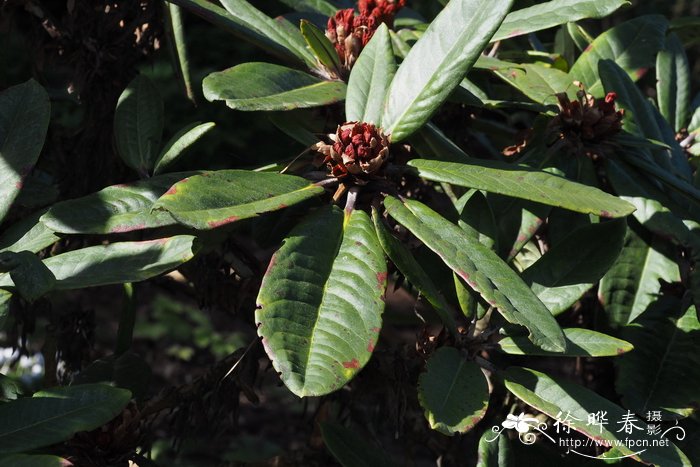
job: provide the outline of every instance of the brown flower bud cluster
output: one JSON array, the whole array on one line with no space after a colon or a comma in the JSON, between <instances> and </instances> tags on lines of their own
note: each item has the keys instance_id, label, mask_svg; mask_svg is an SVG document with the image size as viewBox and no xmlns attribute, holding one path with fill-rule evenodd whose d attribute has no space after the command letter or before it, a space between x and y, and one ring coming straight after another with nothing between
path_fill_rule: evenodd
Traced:
<instances>
[{"instance_id":1,"label":"brown flower bud cluster","mask_svg":"<svg viewBox=\"0 0 700 467\"><path fill-rule=\"evenodd\" d=\"M381 130L371 123L357 122L348 122L339 126L335 134L329 134L330 144L319 142L313 147L319 154L314 163L319 167L326 163L332 175L338 178L343 178L350 175L355 176L371 175L377 173L387 159L389 154L388 140Z\"/></svg>"},{"instance_id":2,"label":"brown flower bud cluster","mask_svg":"<svg viewBox=\"0 0 700 467\"><path fill-rule=\"evenodd\" d=\"M405 6L405 0L358 0L358 9L361 15L367 16L371 16L375 18L378 26L382 23L386 23L388 27L393 27L394 18L398 11Z\"/></svg>"},{"instance_id":3,"label":"brown flower bud cluster","mask_svg":"<svg viewBox=\"0 0 700 467\"><path fill-rule=\"evenodd\" d=\"M327 24L326 35L333 45L340 59L342 74L347 75L364 47L369 41L380 24L385 23L391 28L395 14L405 5L405 0L360 0L358 4L359 15L356 15L354 9L345 9L339 11L329 19Z\"/></svg>"},{"instance_id":4,"label":"brown flower bud cluster","mask_svg":"<svg viewBox=\"0 0 700 467\"><path fill-rule=\"evenodd\" d=\"M558 139L564 140L568 145L578 150L598 145L607 141L621 130L624 111L616 109L615 102L617 95L613 92L608 93L604 99L597 99L587 93L582 87L577 93L578 100L571 102L565 93L558 93L557 96L560 112L549 124L550 130L557 135Z\"/></svg>"}]
</instances>

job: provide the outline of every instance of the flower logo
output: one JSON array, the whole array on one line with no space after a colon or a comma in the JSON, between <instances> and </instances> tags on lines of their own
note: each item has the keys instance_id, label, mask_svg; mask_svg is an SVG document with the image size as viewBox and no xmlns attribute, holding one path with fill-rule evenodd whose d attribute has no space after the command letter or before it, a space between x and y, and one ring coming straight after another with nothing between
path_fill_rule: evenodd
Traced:
<instances>
[{"instance_id":1,"label":"flower logo","mask_svg":"<svg viewBox=\"0 0 700 467\"><path fill-rule=\"evenodd\" d=\"M512 414L508 414L506 418L502 423L503 428L508 429L515 429L518 433L523 434L528 433L533 426L537 426L539 424L539 420L535 418L530 417L526 417L525 413L521 412L517 417ZM530 422L534 422L535 425L531 425Z\"/></svg>"}]
</instances>

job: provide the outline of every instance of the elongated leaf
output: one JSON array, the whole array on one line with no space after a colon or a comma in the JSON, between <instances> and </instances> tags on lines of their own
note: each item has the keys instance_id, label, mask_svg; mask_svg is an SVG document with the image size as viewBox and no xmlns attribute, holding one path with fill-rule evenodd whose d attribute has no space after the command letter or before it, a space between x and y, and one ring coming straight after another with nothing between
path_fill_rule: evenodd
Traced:
<instances>
[{"instance_id":1,"label":"elongated leaf","mask_svg":"<svg viewBox=\"0 0 700 467\"><path fill-rule=\"evenodd\" d=\"M404 139L423 125L459 84L487 44L510 8L513 0L452 0L433 21L424 34L412 48L397 71L388 92L387 104L382 119L383 125L394 143Z\"/></svg>"},{"instance_id":2,"label":"elongated leaf","mask_svg":"<svg viewBox=\"0 0 700 467\"><path fill-rule=\"evenodd\" d=\"M573 22L588 18L601 18L609 15L622 6L631 3L626 0L553 0L509 13L491 40L493 42L549 28L569 22Z\"/></svg>"},{"instance_id":3,"label":"elongated leaf","mask_svg":"<svg viewBox=\"0 0 700 467\"><path fill-rule=\"evenodd\" d=\"M346 100L346 120L351 121L360 121L373 123L380 126L384 104L389 85L396 71L396 66L389 33L387 26L383 23L377 30L368 44L363 49L352 69L349 79Z\"/></svg>"},{"instance_id":4,"label":"elongated leaf","mask_svg":"<svg viewBox=\"0 0 700 467\"><path fill-rule=\"evenodd\" d=\"M633 215L637 221L650 231L662 237L666 237L683 246L690 249L698 249L698 240L690 231L684 222L689 216L686 211L674 202L656 185L647 181L632 168L623 163L615 161L609 161L606 165L608 178L613 188L621 198L631 203L637 208Z\"/></svg>"},{"instance_id":5,"label":"elongated leaf","mask_svg":"<svg viewBox=\"0 0 700 467\"><path fill-rule=\"evenodd\" d=\"M320 106L340 101L345 98L346 85L339 81L325 81L303 72L282 66L259 62L251 62L242 64L226 70L208 75L203 82L204 97L211 101L223 99L230 108L247 111L270 110L287 110Z\"/></svg>"},{"instance_id":6,"label":"elongated leaf","mask_svg":"<svg viewBox=\"0 0 700 467\"><path fill-rule=\"evenodd\" d=\"M522 277L554 315L561 313L567 309L605 275L622 251L626 228L626 221L621 219L587 226L573 232L546 253L537 261L523 272Z\"/></svg>"},{"instance_id":7,"label":"elongated leaf","mask_svg":"<svg viewBox=\"0 0 700 467\"><path fill-rule=\"evenodd\" d=\"M425 271L421 265L404 245L392 235L384 225L377 211L373 209L372 217L377 236L380 244L386 254L411 284L417 288L433 307L447 328L456 336L456 326L451 308L436 286L431 278Z\"/></svg>"},{"instance_id":8,"label":"elongated leaf","mask_svg":"<svg viewBox=\"0 0 700 467\"><path fill-rule=\"evenodd\" d=\"M19 252L6 252L0 253L0 271L4 272L8 272L15 285L17 293L25 299L31 302L34 301L48 292L54 287L56 280L53 274L42 262L36 255L28 251L23 251Z\"/></svg>"},{"instance_id":9,"label":"elongated leaf","mask_svg":"<svg viewBox=\"0 0 700 467\"><path fill-rule=\"evenodd\" d=\"M423 158L430 159L434 159L452 162L468 162L471 158L461 150L457 145L444 135L440 129L430 122L419 129L411 138L411 144L414 148Z\"/></svg>"},{"instance_id":10,"label":"elongated leaf","mask_svg":"<svg viewBox=\"0 0 700 467\"><path fill-rule=\"evenodd\" d=\"M164 20L173 67L181 83L184 93L191 102L196 105L196 99L192 84L192 80L191 71L189 63L189 54L187 48L187 43L185 38L183 21L181 7L166 1L164 11Z\"/></svg>"},{"instance_id":11,"label":"elongated leaf","mask_svg":"<svg viewBox=\"0 0 700 467\"><path fill-rule=\"evenodd\" d=\"M617 361L618 372L616 386L618 393L622 395L623 404L637 413L644 414L650 411L661 411L664 419L670 419L688 416L697 408L697 402L700 398L700 386L696 384L700 377L700 327L695 308L691 306L679 319L668 316L672 310L659 308L652 314L645 314L636 322L623 328L622 336L636 346L635 350Z\"/></svg>"},{"instance_id":12,"label":"elongated leaf","mask_svg":"<svg viewBox=\"0 0 700 467\"><path fill-rule=\"evenodd\" d=\"M60 237L38 220L46 211L38 211L14 224L7 228L0 236L0 252L5 251L11 251L15 252L24 251L29 251L36 253L58 241Z\"/></svg>"},{"instance_id":13,"label":"elongated leaf","mask_svg":"<svg viewBox=\"0 0 700 467\"><path fill-rule=\"evenodd\" d=\"M136 282L148 279L173 269L192 258L197 249L193 245L195 237L187 235L180 235L169 238L137 242L124 242L90 247L65 253L45 259L43 262L54 275L57 281L55 285L55 289L71 289L130 282ZM5 287L13 284L8 274L0 275L0 287Z\"/></svg>"},{"instance_id":14,"label":"elongated leaf","mask_svg":"<svg viewBox=\"0 0 700 467\"><path fill-rule=\"evenodd\" d=\"M160 149L163 127L163 102L158 90L152 82L144 75L138 75L129 84L120 96L116 107L114 122L114 131L118 153L125 163L143 176L151 171Z\"/></svg>"},{"instance_id":15,"label":"elongated leaf","mask_svg":"<svg viewBox=\"0 0 700 467\"><path fill-rule=\"evenodd\" d=\"M654 116L653 109L623 69L610 60L600 60L599 65L599 73L604 89L608 92L615 92L618 98L617 105L625 110L625 117L623 121L623 128L628 131L641 137L658 141L663 140L663 136ZM651 153L655 162L668 171L672 170L671 152L663 150L653 150Z\"/></svg>"},{"instance_id":16,"label":"elongated leaf","mask_svg":"<svg viewBox=\"0 0 700 467\"><path fill-rule=\"evenodd\" d=\"M10 302L13 296L11 292L0 288L0 330L4 330L9 316L10 310Z\"/></svg>"},{"instance_id":17,"label":"elongated leaf","mask_svg":"<svg viewBox=\"0 0 700 467\"><path fill-rule=\"evenodd\" d=\"M490 205L487 199L480 191L475 190L464 195L455 206L459 212L459 217L458 224L466 233L479 240L479 242L488 247L497 250L498 234L498 229L494 215Z\"/></svg>"},{"instance_id":18,"label":"elongated leaf","mask_svg":"<svg viewBox=\"0 0 700 467\"><path fill-rule=\"evenodd\" d=\"M510 443L507 436L498 436L498 440L493 440L494 433L490 430L485 430L479 441L478 450L478 460L477 467L514 467L514 455L511 451Z\"/></svg>"},{"instance_id":19,"label":"elongated leaf","mask_svg":"<svg viewBox=\"0 0 700 467\"><path fill-rule=\"evenodd\" d=\"M332 16L340 9L328 1L322 0L281 0L281 2L301 12L318 13L327 16Z\"/></svg>"},{"instance_id":20,"label":"elongated leaf","mask_svg":"<svg viewBox=\"0 0 700 467\"><path fill-rule=\"evenodd\" d=\"M535 102L546 104L556 104L557 100L555 93L567 93L570 97L574 97L577 89L572 83L571 77L566 73L558 69L535 64L522 64L507 68L500 68L495 70L495 74L523 93Z\"/></svg>"},{"instance_id":21,"label":"elongated leaf","mask_svg":"<svg viewBox=\"0 0 700 467\"><path fill-rule=\"evenodd\" d=\"M120 413L130 400L129 391L104 385L81 385L76 386L54 388L36 392L32 398L23 398L0 405L0 419L4 420L0 428L0 453L21 452L53 444L71 438L76 432L92 430L106 423Z\"/></svg>"},{"instance_id":22,"label":"elongated leaf","mask_svg":"<svg viewBox=\"0 0 700 467\"><path fill-rule=\"evenodd\" d=\"M675 33L670 33L666 39L665 48L659 52L656 63L657 81L657 96L659 109L664 117L676 132L685 127L689 116L690 86L690 68L683 44Z\"/></svg>"},{"instance_id":23,"label":"elongated leaf","mask_svg":"<svg viewBox=\"0 0 700 467\"><path fill-rule=\"evenodd\" d=\"M53 455L37 454L11 454L4 456L0 456L0 467L68 467L73 465L72 463L65 459Z\"/></svg>"},{"instance_id":24,"label":"elongated leaf","mask_svg":"<svg viewBox=\"0 0 700 467\"><path fill-rule=\"evenodd\" d=\"M336 77L340 76L341 65L339 56L333 45L326 36L324 32L308 20L301 20L300 27L301 33L316 57L319 63L328 70Z\"/></svg>"},{"instance_id":25,"label":"elongated leaf","mask_svg":"<svg viewBox=\"0 0 700 467\"><path fill-rule=\"evenodd\" d=\"M418 398L431 428L450 436L456 433L463 433L472 429L484 416L488 407L489 393L488 384L484 375L478 365L471 361L467 361L456 348L449 347L442 347L435 352L427 362L426 371L419 377Z\"/></svg>"},{"instance_id":26,"label":"elongated leaf","mask_svg":"<svg viewBox=\"0 0 700 467\"><path fill-rule=\"evenodd\" d=\"M337 390L354 377L369 359L376 343L382 320L383 300L387 279L386 265L381 247L369 217L363 211L354 211L343 216L340 210L323 208L314 213L292 231L282 246L273 256L259 292L255 317L267 353L286 386L298 396L322 395Z\"/></svg>"},{"instance_id":27,"label":"elongated leaf","mask_svg":"<svg viewBox=\"0 0 700 467\"><path fill-rule=\"evenodd\" d=\"M517 336L503 338L498 343L500 350L508 354L517 355L531 355L577 357L593 357L616 356L630 351L634 348L632 344L623 340L594 331L586 329L574 328L567 328L563 330L567 344L567 350L563 353L544 352L524 337Z\"/></svg>"},{"instance_id":28,"label":"elongated leaf","mask_svg":"<svg viewBox=\"0 0 700 467\"><path fill-rule=\"evenodd\" d=\"M420 176L429 180L443 182L529 200L553 206L562 207L576 212L589 213L604 217L623 217L633 212L634 208L627 202L603 192L599 189L576 183L561 177L527 167L494 161L471 159L468 164L416 159L408 163L417 169Z\"/></svg>"},{"instance_id":29,"label":"elongated leaf","mask_svg":"<svg viewBox=\"0 0 700 467\"><path fill-rule=\"evenodd\" d=\"M43 87L32 79L24 83L8 88L0 93L0 222L4 218L21 189L25 178L37 162L44 143L50 116L50 107L49 98Z\"/></svg>"},{"instance_id":30,"label":"elongated leaf","mask_svg":"<svg viewBox=\"0 0 700 467\"><path fill-rule=\"evenodd\" d=\"M220 0L220 2L232 17L239 23L256 31L263 36L268 38L292 52L298 59L310 65L315 64L315 59L313 55L306 47L305 41L298 29L288 29L280 26L277 21L269 17L254 7L247 0Z\"/></svg>"},{"instance_id":31,"label":"elongated leaf","mask_svg":"<svg viewBox=\"0 0 700 467\"><path fill-rule=\"evenodd\" d=\"M169 0L169 2L184 8L205 20L223 29L232 34L257 46L274 55L283 59L301 60L287 45L286 46L261 33L237 15L233 15L217 5L207 0Z\"/></svg>"},{"instance_id":32,"label":"elongated leaf","mask_svg":"<svg viewBox=\"0 0 700 467\"><path fill-rule=\"evenodd\" d=\"M623 418L628 414L625 410L592 391L572 383L552 378L542 373L525 368L511 367L503 374L507 389L523 401L550 416L563 418L568 415L568 422L571 428L592 439L608 443L615 447L625 456L629 456L647 464L661 465L671 467L688 467L692 465L685 455L669 440L658 435L647 434L647 424L637 419L634 420L634 425L640 428L628 433L620 428ZM599 411L605 412L609 425L599 425L589 424L588 415ZM644 446L643 449L631 449L627 446ZM662 439L664 444L658 444Z\"/></svg>"},{"instance_id":33,"label":"elongated leaf","mask_svg":"<svg viewBox=\"0 0 700 467\"><path fill-rule=\"evenodd\" d=\"M599 288L599 297L611 322L616 325L625 325L637 319L658 296L661 285L659 281L673 282L680 280L678 266L674 260L666 256L673 253L659 240L643 239L632 230L628 230L623 249L618 259L602 279Z\"/></svg>"},{"instance_id":34,"label":"elongated leaf","mask_svg":"<svg viewBox=\"0 0 700 467\"><path fill-rule=\"evenodd\" d=\"M620 24L606 31L596 38L573 65L570 71L571 78L582 82L586 87L588 92L598 97L603 94L603 88L598 75L598 62L603 59L614 60L634 80L639 79L647 70L655 65L656 55L664 46L666 31L669 25L664 17L657 15L647 15L638 17Z\"/></svg>"},{"instance_id":35,"label":"elongated leaf","mask_svg":"<svg viewBox=\"0 0 700 467\"><path fill-rule=\"evenodd\" d=\"M530 332L530 338L534 344L544 349L556 352L565 350L564 336L556 321L547 309L515 272L511 269L492 251L467 234L460 228L452 224L424 205L416 201L407 200L402 202L392 197L387 197L384 204L390 215L414 234L429 248L440 256L446 265L459 275L470 287L481 295L490 305L495 306L507 321L525 326Z\"/></svg>"},{"instance_id":36,"label":"elongated leaf","mask_svg":"<svg viewBox=\"0 0 700 467\"><path fill-rule=\"evenodd\" d=\"M323 193L323 189L299 177L274 173L256 172L237 170L223 170L205 173L187 178L175 184L154 204L153 209L167 211L180 223L199 229L211 229L243 219L257 216L262 213L282 209Z\"/></svg>"},{"instance_id":37,"label":"elongated leaf","mask_svg":"<svg viewBox=\"0 0 700 467\"><path fill-rule=\"evenodd\" d=\"M154 175L161 174L168 171L181 157L186 150L212 129L215 127L215 123L212 122L202 123L194 123L183 128L168 141L160 153L154 165L155 166L153 171Z\"/></svg>"},{"instance_id":38,"label":"elongated leaf","mask_svg":"<svg viewBox=\"0 0 700 467\"><path fill-rule=\"evenodd\" d=\"M370 444L355 432L341 425L334 423L325 422L320 424L321 432L324 443L328 449L343 467L392 467L393 463L386 454L375 446Z\"/></svg>"},{"instance_id":39,"label":"elongated leaf","mask_svg":"<svg viewBox=\"0 0 700 467\"><path fill-rule=\"evenodd\" d=\"M175 224L174 220L168 213L156 211L151 212L154 203L161 196L175 183L197 172L183 172L157 176L142 181L108 187L100 191L84 197L55 204L41 219L43 225L55 232L68 233L92 233L96 234L121 233Z\"/></svg>"},{"instance_id":40,"label":"elongated leaf","mask_svg":"<svg viewBox=\"0 0 700 467\"><path fill-rule=\"evenodd\" d=\"M581 52L585 51L593 42L593 38L580 24L572 23L566 23L566 30L576 46Z\"/></svg>"}]
</instances>

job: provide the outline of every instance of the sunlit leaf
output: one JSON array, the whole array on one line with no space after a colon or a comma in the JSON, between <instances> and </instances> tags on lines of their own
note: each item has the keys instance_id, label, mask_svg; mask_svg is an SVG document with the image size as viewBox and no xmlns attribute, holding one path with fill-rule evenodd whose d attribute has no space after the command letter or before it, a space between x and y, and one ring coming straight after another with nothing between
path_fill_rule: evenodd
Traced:
<instances>
[{"instance_id":1,"label":"sunlit leaf","mask_svg":"<svg viewBox=\"0 0 700 467\"><path fill-rule=\"evenodd\" d=\"M322 208L308 217L289 234L280 249L273 255L259 292L255 317L265 350L286 386L299 397L328 394L340 388L353 378L368 361L374 349L382 323L387 273L384 255L369 217L362 210L344 214L338 209Z\"/></svg>"}]
</instances>

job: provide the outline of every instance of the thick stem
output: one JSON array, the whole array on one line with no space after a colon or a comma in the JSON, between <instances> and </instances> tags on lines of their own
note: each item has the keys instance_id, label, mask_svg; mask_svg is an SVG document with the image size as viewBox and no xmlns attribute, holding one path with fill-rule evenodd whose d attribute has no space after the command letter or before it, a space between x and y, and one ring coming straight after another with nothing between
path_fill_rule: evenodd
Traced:
<instances>
[{"instance_id":1,"label":"thick stem","mask_svg":"<svg viewBox=\"0 0 700 467\"><path fill-rule=\"evenodd\" d=\"M349 189L346 201L345 210L346 213L349 214L353 211L356 203L360 188L356 186Z\"/></svg>"}]
</instances>

